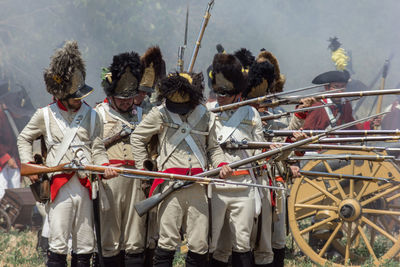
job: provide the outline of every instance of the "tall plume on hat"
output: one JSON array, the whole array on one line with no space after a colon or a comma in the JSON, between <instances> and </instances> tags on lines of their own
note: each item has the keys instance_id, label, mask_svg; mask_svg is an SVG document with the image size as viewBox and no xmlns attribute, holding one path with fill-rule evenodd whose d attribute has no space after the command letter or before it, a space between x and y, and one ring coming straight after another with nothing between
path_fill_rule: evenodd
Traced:
<instances>
[{"instance_id":1,"label":"tall plume on hat","mask_svg":"<svg viewBox=\"0 0 400 267\"><path fill-rule=\"evenodd\" d=\"M141 79L143 74L143 67L139 55L135 52L126 52L114 56L112 63L108 69L104 69L102 85L105 92L107 96L133 97L137 90Z\"/></svg>"},{"instance_id":2,"label":"tall plume on hat","mask_svg":"<svg viewBox=\"0 0 400 267\"><path fill-rule=\"evenodd\" d=\"M157 82L159 82L166 75L166 71L165 62L163 59L161 51L158 46L152 46L147 49L145 53L141 57L141 61L144 68L144 73L141 81L139 90L148 92L152 92Z\"/></svg>"},{"instance_id":3,"label":"tall plume on hat","mask_svg":"<svg viewBox=\"0 0 400 267\"><path fill-rule=\"evenodd\" d=\"M257 57L256 61L260 63L260 62L264 62L267 61L273 65L274 67L274 82L270 88L270 93L274 93L281 92L283 91L283 87L285 83L286 79L284 75L280 73L280 69L278 61L276 57L270 52L263 49Z\"/></svg>"},{"instance_id":4,"label":"tall plume on hat","mask_svg":"<svg viewBox=\"0 0 400 267\"><path fill-rule=\"evenodd\" d=\"M212 83L213 90L216 92L227 93L234 95L242 92L246 87L246 81L244 76L242 72L242 65L238 59L234 55L228 54L219 54L221 53L215 55L213 60Z\"/></svg>"},{"instance_id":5,"label":"tall plume on hat","mask_svg":"<svg viewBox=\"0 0 400 267\"><path fill-rule=\"evenodd\" d=\"M332 52L331 58L332 60L335 64L337 70L342 71L346 69L348 65L350 58L347 54L347 52L340 46L343 45L339 42L337 37L336 36L334 37L329 39L330 43L328 47Z\"/></svg>"},{"instance_id":6,"label":"tall plume on hat","mask_svg":"<svg viewBox=\"0 0 400 267\"><path fill-rule=\"evenodd\" d=\"M44 70L44 79L46 86L47 91L51 94L57 99L63 99L71 93L71 88L73 81L73 77L76 72L79 71L81 76L81 80L85 81L84 80L86 75L85 66L79 50L78 45L76 41L67 41L62 48L56 50L51 59L49 67Z\"/></svg>"}]
</instances>

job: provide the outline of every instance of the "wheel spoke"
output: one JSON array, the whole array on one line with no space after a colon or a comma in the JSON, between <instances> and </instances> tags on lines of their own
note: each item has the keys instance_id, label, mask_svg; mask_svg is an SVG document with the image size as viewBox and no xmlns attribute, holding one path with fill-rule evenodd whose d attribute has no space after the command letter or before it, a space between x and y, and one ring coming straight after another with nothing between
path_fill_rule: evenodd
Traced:
<instances>
[{"instance_id":1,"label":"wheel spoke","mask_svg":"<svg viewBox=\"0 0 400 267\"><path fill-rule=\"evenodd\" d=\"M342 220L336 227L335 229L329 238L326 242L323 247L319 253L319 256L322 257L326 251L329 246L332 242L336 236L341 227L342 227L343 223Z\"/></svg>"},{"instance_id":2,"label":"wheel spoke","mask_svg":"<svg viewBox=\"0 0 400 267\"><path fill-rule=\"evenodd\" d=\"M344 264L346 265L348 262L350 255L351 240L351 234L352 226L352 222L350 222L348 223L347 232L347 239L345 251L345 257Z\"/></svg>"},{"instance_id":3,"label":"wheel spoke","mask_svg":"<svg viewBox=\"0 0 400 267\"><path fill-rule=\"evenodd\" d=\"M384 196L390 193L399 189L400 187L400 185L397 185L384 191L375 195L372 197L361 202L361 206L364 206Z\"/></svg>"},{"instance_id":4,"label":"wheel spoke","mask_svg":"<svg viewBox=\"0 0 400 267\"><path fill-rule=\"evenodd\" d=\"M366 246L369 252L374 259L376 262L377 260L377 258L370 243L369 242L366 235L361 226L358 226L357 228L360 234L363 239Z\"/></svg>"},{"instance_id":5,"label":"wheel spoke","mask_svg":"<svg viewBox=\"0 0 400 267\"><path fill-rule=\"evenodd\" d=\"M338 215L335 214L334 216L330 217L328 217L328 218L314 224L306 228L301 231L300 232L301 235L305 234L322 225L329 222L334 220L338 218Z\"/></svg>"},{"instance_id":6,"label":"wheel spoke","mask_svg":"<svg viewBox=\"0 0 400 267\"><path fill-rule=\"evenodd\" d=\"M400 197L400 193L398 193L394 195L387 198L386 201L389 202L390 202Z\"/></svg>"},{"instance_id":7,"label":"wheel spoke","mask_svg":"<svg viewBox=\"0 0 400 267\"><path fill-rule=\"evenodd\" d=\"M362 189L361 189L356 198L356 200L358 200L359 201L365 192L368 187L370 183L371 182L365 182L363 185ZM380 163L378 163L378 166L373 172L370 176L372 177L376 177L375 176L381 167L383 165ZM354 173L353 174L354 176Z\"/></svg>"},{"instance_id":8,"label":"wheel spoke","mask_svg":"<svg viewBox=\"0 0 400 267\"><path fill-rule=\"evenodd\" d=\"M320 192L318 192L307 198L305 198L298 202L296 203L304 203L309 202L319 197L324 196L324 194ZM329 187L328 192L332 192L338 188L335 186L334 186L330 188Z\"/></svg>"},{"instance_id":9,"label":"wheel spoke","mask_svg":"<svg viewBox=\"0 0 400 267\"><path fill-rule=\"evenodd\" d=\"M302 208L317 209L328 210L332 210L337 211L338 209L338 208L334 206L322 205L303 204L295 204L295 207L298 208Z\"/></svg>"},{"instance_id":10,"label":"wheel spoke","mask_svg":"<svg viewBox=\"0 0 400 267\"><path fill-rule=\"evenodd\" d=\"M334 201L335 201L336 204L339 204L340 202L340 200L332 194L328 192L328 191L324 189L314 182L309 179L310 178L304 177L304 180L314 187L315 188L326 195L326 196L330 198Z\"/></svg>"},{"instance_id":11,"label":"wheel spoke","mask_svg":"<svg viewBox=\"0 0 400 267\"><path fill-rule=\"evenodd\" d=\"M376 217L374 218L374 222L370 221L369 219L362 215L361 220L380 233L385 236L389 239L394 243L398 242L397 241L397 239L384 230L376 224ZM373 244L372 240L371 242ZM372 237L370 238L372 239Z\"/></svg>"},{"instance_id":12,"label":"wheel spoke","mask_svg":"<svg viewBox=\"0 0 400 267\"><path fill-rule=\"evenodd\" d=\"M400 211L385 210L373 209L362 209L362 212L365 213L373 214L390 215L395 215L400 216Z\"/></svg>"},{"instance_id":13,"label":"wheel spoke","mask_svg":"<svg viewBox=\"0 0 400 267\"><path fill-rule=\"evenodd\" d=\"M333 181L337 188L339 192L342 199L345 199L346 197L346 195L342 187L337 179L334 179ZM324 165L328 172L329 173L333 173L333 172L330 166L327 162L328 161L324 160L322 161Z\"/></svg>"}]
</instances>

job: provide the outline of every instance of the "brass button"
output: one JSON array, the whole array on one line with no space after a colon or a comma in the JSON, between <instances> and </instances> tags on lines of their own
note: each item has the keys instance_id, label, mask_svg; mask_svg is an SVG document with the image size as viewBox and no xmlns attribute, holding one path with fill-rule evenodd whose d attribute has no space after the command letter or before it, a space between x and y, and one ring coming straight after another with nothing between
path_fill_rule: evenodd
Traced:
<instances>
[{"instance_id":1,"label":"brass button","mask_svg":"<svg viewBox=\"0 0 400 267\"><path fill-rule=\"evenodd\" d=\"M219 141L221 141L223 137L221 134L218 138Z\"/></svg>"},{"instance_id":2,"label":"brass button","mask_svg":"<svg viewBox=\"0 0 400 267\"><path fill-rule=\"evenodd\" d=\"M186 129L183 128L182 130L181 128L181 132L184 133L186 132Z\"/></svg>"}]
</instances>

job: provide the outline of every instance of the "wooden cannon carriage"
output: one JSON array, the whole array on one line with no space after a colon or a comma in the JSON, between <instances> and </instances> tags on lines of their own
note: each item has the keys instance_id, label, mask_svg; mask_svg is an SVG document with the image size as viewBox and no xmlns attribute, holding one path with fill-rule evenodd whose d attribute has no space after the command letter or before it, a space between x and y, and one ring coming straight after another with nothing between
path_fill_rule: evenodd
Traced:
<instances>
[{"instance_id":1,"label":"wooden cannon carriage","mask_svg":"<svg viewBox=\"0 0 400 267\"><path fill-rule=\"evenodd\" d=\"M329 264L333 266L360 265L372 260L376 266L400 254L400 182L400 168L394 161L344 160L329 158L308 161L301 170L386 178L394 182L371 181L350 179L337 179L326 177L302 177L294 180L288 200L288 215L290 228L294 239L304 254L308 256L314 262L322 265ZM337 154L376 155L375 152L329 150L321 154ZM334 254L328 253L334 250Z\"/></svg>"}]
</instances>

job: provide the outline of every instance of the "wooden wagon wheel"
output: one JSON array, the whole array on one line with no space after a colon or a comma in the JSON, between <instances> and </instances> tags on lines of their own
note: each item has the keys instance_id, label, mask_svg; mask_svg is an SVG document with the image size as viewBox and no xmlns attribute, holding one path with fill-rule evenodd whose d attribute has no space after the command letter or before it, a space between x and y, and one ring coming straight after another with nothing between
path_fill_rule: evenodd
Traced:
<instances>
[{"instance_id":1,"label":"wooden wagon wheel","mask_svg":"<svg viewBox=\"0 0 400 267\"><path fill-rule=\"evenodd\" d=\"M11 220L7 213L4 210L0 209L0 231L3 231L8 232L10 230L11 226Z\"/></svg>"},{"instance_id":2,"label":"wooden wagon wheel","mask_svg":"<svg viewBox=\"0 0 400 267\"><path fill-rule=\"evenodd\" d=\"M344 179L340 180L323 177L314 178L302 177L296 179L292 187L288 201L289 224L293 237L303 253L316 263L323 265L329 261L335 266L351 265L361 265L371 258L376 265L391 259L399 253L400 247L399 230L390 225L398 225L400 221L400 207L399 203L400 197L400 184ZM387 161L381 162L354 160L349 161L330 159L309 161L302 169L306 170L354 175L389 178L400 182L400 171L396 164ZM323 153L328 154L341 154L348 153L348 151L331 150ZM361 152L351 152L360 155L374 155L373 152Z\"/></svg>"}]
</instances>

